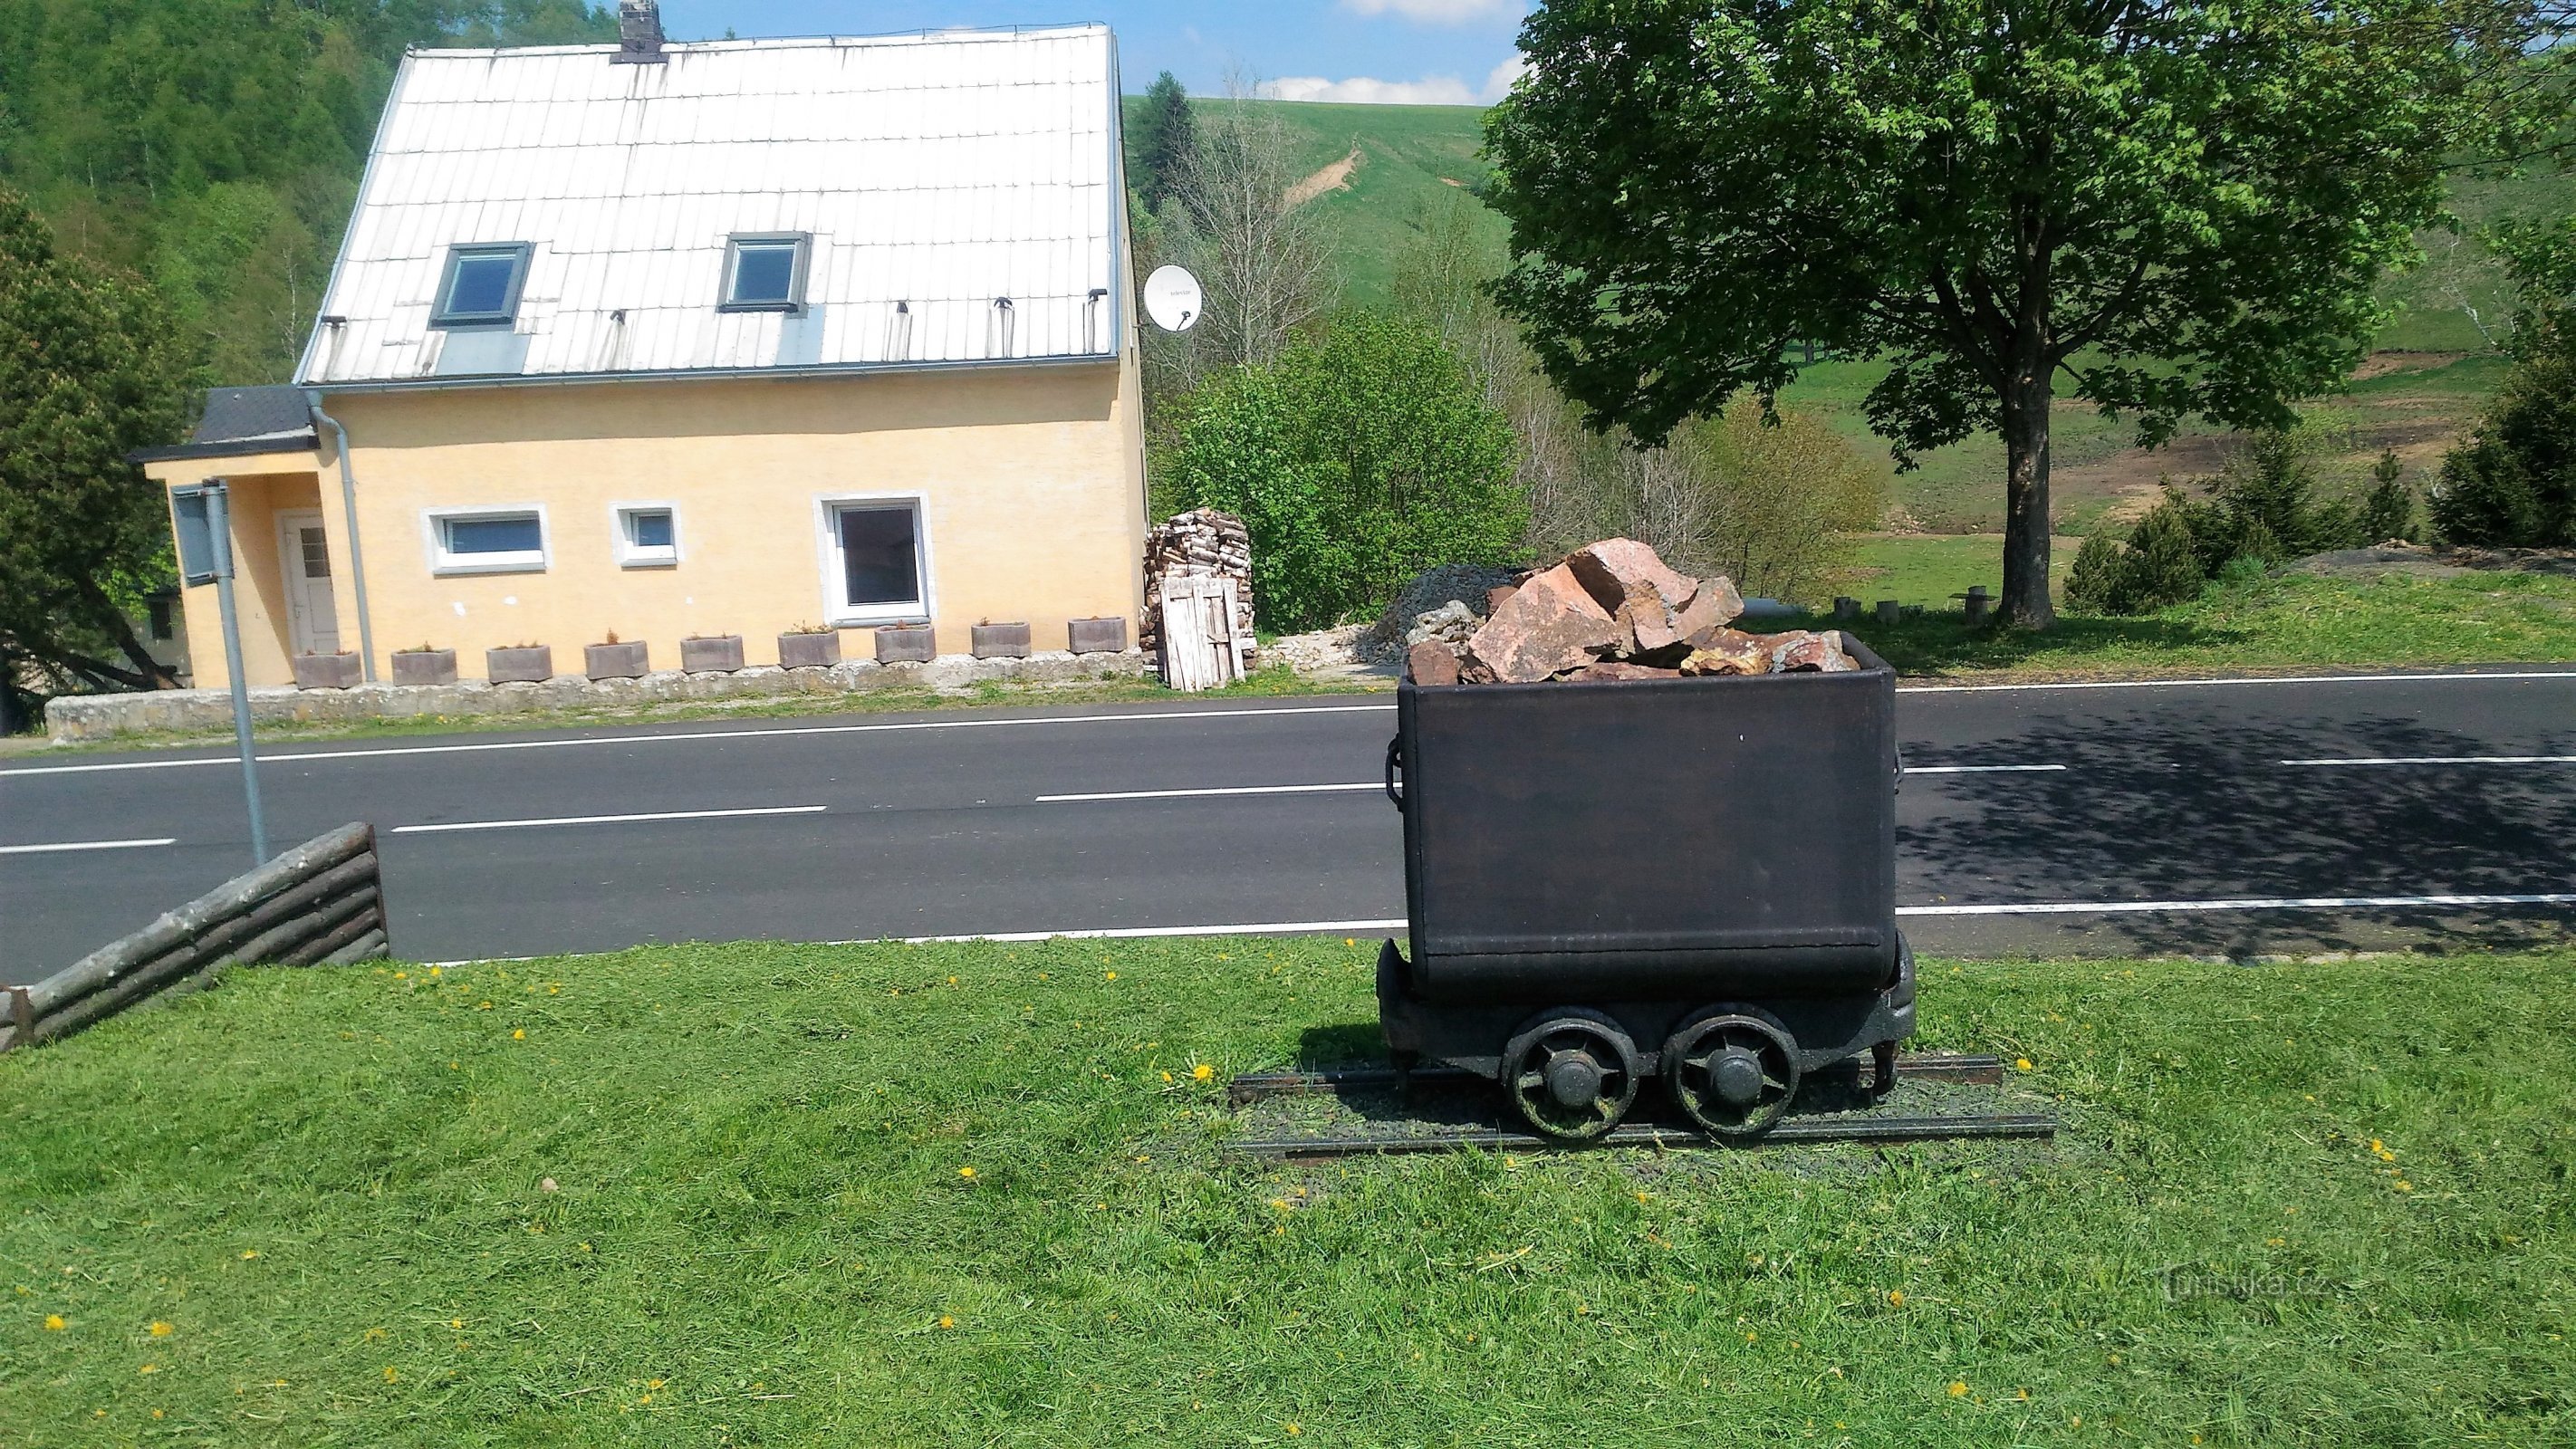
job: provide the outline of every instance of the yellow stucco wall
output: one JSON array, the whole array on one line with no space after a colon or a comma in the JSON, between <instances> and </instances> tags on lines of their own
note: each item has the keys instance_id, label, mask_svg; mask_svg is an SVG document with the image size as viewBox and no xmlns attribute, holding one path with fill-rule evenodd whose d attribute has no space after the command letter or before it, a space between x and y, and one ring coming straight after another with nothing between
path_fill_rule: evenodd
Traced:
<instances>
[{"instance_id":1,"label":"yellow stucco wall","mask_svg":"<svg viewBox=\"0 0 2576 1449\"><path fill-rule=\"evenodd\" d=\"M330 396L325 405L350 431L379 674L394 650L422 645L458 649L460 674L480 677L485 648L526 643L551 644L558 672L579 672L582 646L609 636L649 643L653 668L677 668L682 637L740 633L749 664L775 664L778 632L827 618L820 499L854 495L918 496L928 545L928 588L941 653L967 653L976 622L1029 622L1035 649L1064 649L1071 618L1116 615L1134 624L1142 607L1140 560L1145 526L1138 382L1132 363L802 380L655 381ZM542 572L439 576L434 572L428 518L432 509L542 506L551 560ZM623 568L616 557L616 507L663 503L675 508L682 562L669 568ZM336 469L326 432L321 503L333 540L342 641L355 650L358 615ZM845 657L873 658L872 635L857 627L844 632Z\"/></svg>"},{"instance_id":2,"label":"yellow stucco wall","mask_svg":"<svg viewBox=\"0 0 2576 1449\"><path fill-rule=\"evenodd\" d=\"M253 685L291 684L290 646L276 516L279 511L321 507L319 479L315 468L310 454L282 454L149 465L146 473L166 488L193 485L211 478L227 479L236 575L235 592L247 682ZM205 585L183 590L181 621L198 688L227 688L224 647L215 586ZM326 526L336 527L335 514L326 514Z\"/></svg>"}]
</instances>

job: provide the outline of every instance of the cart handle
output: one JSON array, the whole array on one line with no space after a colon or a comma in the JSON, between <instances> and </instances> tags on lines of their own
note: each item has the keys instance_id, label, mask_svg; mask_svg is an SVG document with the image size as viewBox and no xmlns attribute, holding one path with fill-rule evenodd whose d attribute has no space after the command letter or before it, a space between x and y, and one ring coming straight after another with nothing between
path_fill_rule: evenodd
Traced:
<instances>
[{"instance_id":1,"label":"cart handle","mask_svg":"<svg viewBox=\"0 0 2576 1449\"><path fill-rule=\"evenodd\" d=\"M1402 787L1402 777L1404 766L1402 739L1400 735L1391 739L1387 749L1385 764L1385 789L1389 799L1402 814L1406 808L1406 799Z\"/></svg>"}]
</instances>

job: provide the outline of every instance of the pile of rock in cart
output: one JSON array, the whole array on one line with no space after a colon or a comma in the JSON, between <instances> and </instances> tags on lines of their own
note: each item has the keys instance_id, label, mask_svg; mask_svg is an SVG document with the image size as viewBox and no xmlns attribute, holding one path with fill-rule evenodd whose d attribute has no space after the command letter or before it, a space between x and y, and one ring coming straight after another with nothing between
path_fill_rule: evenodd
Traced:
<instances>
[{"instance_id":1,"label":"pile of rock in cart","mask_svg":"<svg viewBox=\"0 0 2576 1449\"><path fill-rule=\"evenodd\" d=\"M1743 599L1729 578L1694 579L1667 566L1652 547L1627 538L1593 543L1515 585L1492 590L1488 617L1478 626L1464 605L1421 616L1407 659L1409 677L1419 685L1617 681L1798 672L1848 672L1861 668L1844 649L1839 633L1799 631L1758 635L1728 627L1745 612Z\"/></svg>"}]
</instances>

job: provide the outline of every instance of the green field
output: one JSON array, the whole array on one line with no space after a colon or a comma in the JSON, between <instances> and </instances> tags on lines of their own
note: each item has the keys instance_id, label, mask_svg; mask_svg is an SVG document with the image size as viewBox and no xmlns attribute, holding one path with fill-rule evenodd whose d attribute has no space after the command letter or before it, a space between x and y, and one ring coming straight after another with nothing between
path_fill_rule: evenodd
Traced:
<instances>
[{"instance_id":1,"label":"green field","mask_svg":"<svg viewBox=\"0 0 2576 1449\"><path fill-rule=\"evenodd\" d=\"M0 1066L0 1445L1509 1444L2564 1444L2575 1431L2576 1051L2563 1027L2565 954L2245 966L2183 962L1932 964L1920 1046L2001 1052L2066 1121L2056 1144L1412 1159L1284 1170L1228 1163L1224 1079L1246 1069L1365 1053L1374 1039L1370 940L1011 946L695 947L465 969L263 971Z\"/></svg>"}]
</instances>

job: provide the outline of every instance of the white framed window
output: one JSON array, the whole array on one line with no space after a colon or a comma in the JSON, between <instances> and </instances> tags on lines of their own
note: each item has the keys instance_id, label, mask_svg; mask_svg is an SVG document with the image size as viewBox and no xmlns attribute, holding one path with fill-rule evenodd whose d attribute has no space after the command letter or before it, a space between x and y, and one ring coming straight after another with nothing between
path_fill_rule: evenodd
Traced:
<instances>
[{"instance_id":1,"label":"white framed window","mask_svg":"<svg viewBox=\"0 0 2576 1449\"><path fill-rule=\"evenodd\" d=\"M681 558L676 507L667 503L633 503L614 506L616 552L619 564L626 568L676 567Z\"/></svg>"},{"instance_id":2,"label":"white framed window","mask_svg":"<svg viewBox=\"0 0 2576 1449\"><path fill-rule=\"evenodd\" d=\"M439 575L529 572L544 572L550 565L549 533L543 506L437 509L427 511L424 516L432 572Z\"/></svg>"},{"instance_id":3,"label":"white framed window","mask_svg":"<svg viewBox=\"0 0 2576 1449\"><path fill-rule=\"evenodd\" d=\"M929 621L933 607L931 556L919 495L846 495L820 499L817 506L827 623L846 626Z\"/></svg>"}]
</instances>

